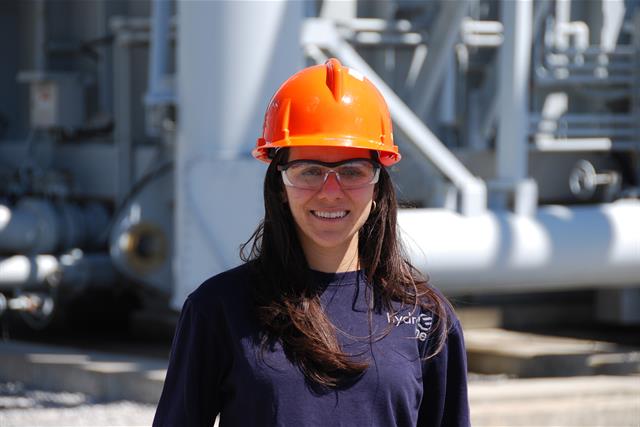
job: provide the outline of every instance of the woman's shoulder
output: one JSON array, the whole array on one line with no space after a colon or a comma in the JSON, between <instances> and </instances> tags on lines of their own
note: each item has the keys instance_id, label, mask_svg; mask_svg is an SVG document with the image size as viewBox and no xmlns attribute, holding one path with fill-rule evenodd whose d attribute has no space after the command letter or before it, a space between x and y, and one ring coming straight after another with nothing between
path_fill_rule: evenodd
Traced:
<instances>
[{"instance_id":1,"label":"woman's shoulder","mask_svg":"<svg viewBox=\"0 0 640 427\"><path fill-rule=\"evenodd\" d=\"M462 334L462 328L458 317L451 301L440 289L429 282L428 287L430 292L423 296L421 307L421 313L429 318L430 324L435 325L443 323L449 335L454 334Z\"/></svg>"},{"instance_id":2,"label":"woman's shoulder","mask_svg":"<svg viewBox=\"0 0 640 427\"><path fill-rule=\"evenodd\" d=\"M462 327L454 309L450 302L441 291L431 284L427 284L428 288L422 288L417 301L411 304L404 303L402 307L410 312L400 310L397 315L389 318L397 325L404 323L413 325L417 345L421 356L427 364L433 364L433 360L441 360L440 354L448 354L449 348L456 348L463 344L463 336Z\"/></svg>"},{"instance_id":3,"label":"woman's shoulder","mask_svg":"<svg viewBox=\"0 0 640 427\"><path fill-rule=\"evenodd\" d=\"M250 303L251 295L252 270L249 264L245 263L236 267L213 276L207 279L190 294L187 299L187 303L191 305L199 311L207 311L216 306L240 305Z\"/></svg>"},{"instance_id":4,"label":"woman's shoulder","mask_svg":"<svg viewBox=\"0 0 640 427\"><path fill-rule=\"evenodd\" d=\"M444 313L440 313L441 315L446 313L447 320L458 320L454 310L451 300L438 286L430 282L426 285L429 292L423 295L422 302L427 306L431 306L435 305L439 302L444 310Z\"/></svg>"}]
</instances>

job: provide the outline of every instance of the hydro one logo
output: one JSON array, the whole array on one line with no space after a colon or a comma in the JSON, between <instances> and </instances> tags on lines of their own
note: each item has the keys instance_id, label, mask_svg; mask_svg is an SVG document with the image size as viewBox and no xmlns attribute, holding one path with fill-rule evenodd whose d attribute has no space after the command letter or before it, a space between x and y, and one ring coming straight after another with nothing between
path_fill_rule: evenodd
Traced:
<instances>
[{"instance_id":1,"label":"hydro one logo","mask_svg":"<svg viewBox=\"0 0 640 427\"><path fill-rule=\"evenodd\" d=\"M432 316L425 314L420 314L417 316L410 315L392 314L387 311L387 317L388 323L391 323L397 327L404 324L415 325L415 337L421 341L425 341L432 326L433 322Z\"/></svg>"}]
</instances>

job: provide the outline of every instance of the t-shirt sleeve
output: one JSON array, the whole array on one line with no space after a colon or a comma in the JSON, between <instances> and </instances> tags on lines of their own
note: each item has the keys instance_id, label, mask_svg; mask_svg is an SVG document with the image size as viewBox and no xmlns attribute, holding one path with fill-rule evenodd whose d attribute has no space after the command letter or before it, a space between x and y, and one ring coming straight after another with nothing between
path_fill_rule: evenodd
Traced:
<instances>
[{"instance_id":1,"label":"t-shirt sleeve","mask_svg":"<svg viewBox=\"0 0 640 427\"><path fill-rule=\"evenodd\" d=\"M225 357L222 351L225 347L220 338L220 327L214 327L212 320L199 313L191 298L188 298L183 307L177 326L172 346L168 369L161 396L152 426L212 426L220 409L221 400L220 393L224 362Z\"/></svg>"},{"instance_id":2,"label":"t-shirt sleeve","mask_svg":"<svg viewBox=\"0 0 640 427\"><path fill-rule=\"evenodd\" d=\"M422 427L434 427L438 426L465 427L470 425L470 420L467 387L467 371L466 354L462 329L458 319L452 315L447 341L441 352L434 357L423 362L423 398L421 403L417 426Z\"/></svg>"}]
</instances>

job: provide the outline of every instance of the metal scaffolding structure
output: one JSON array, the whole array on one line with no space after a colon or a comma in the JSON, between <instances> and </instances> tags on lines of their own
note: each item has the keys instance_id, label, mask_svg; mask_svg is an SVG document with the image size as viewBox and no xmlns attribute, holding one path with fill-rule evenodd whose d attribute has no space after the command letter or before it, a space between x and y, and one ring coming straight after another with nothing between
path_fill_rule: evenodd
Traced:
<instances>
[{"instance_id":1,"label":"metal scaffolding structure","mask_svg":"<svg viewBox=\"0 0 640 427\"><path fill-rule=\"evenodd\" d=\"M265 169L248 155L260 130L263 108L282 81L306 63L321 62L332 56L365 75L379 88L388 103L403 161L391 170L403 202L421 209L401 209L400 222L413 259L445 292L534 291L544 289L600 289L603 300L639 301L640 271L640 223L637 219L640 194L640 0L576 0L341 1L199 2L164 0L86 3L42 0L30 2L9 1L1 11L9 24L1 28L0 91L12 95L0 98L0 293L8 295L8 306L42 317L56 282L68 289L86 289L93 280L117 291L127 284L138 286L144 299L152 295L179 309L187 294L205 278L238 263L237 250L262 215L260 182ZM61 259L76 249L74 261L67 266ZM60 25L71 14L79 25Z\"/></svg>"}]
</instances>

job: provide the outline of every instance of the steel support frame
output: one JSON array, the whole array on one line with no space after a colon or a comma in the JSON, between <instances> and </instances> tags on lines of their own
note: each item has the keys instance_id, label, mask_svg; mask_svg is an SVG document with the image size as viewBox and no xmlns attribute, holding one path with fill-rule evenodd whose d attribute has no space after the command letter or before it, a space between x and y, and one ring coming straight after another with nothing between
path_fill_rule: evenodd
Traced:
<instances>
[{"instance_id":1,"label":"steel support frame","mask_svg":"<svg viewBox=\"0 0 640 427\"><path fill-rule=\"evenodd\" d=\"M474 176L429 129L424 123L381 78L377 74L357 52L353 47L343 40L332 21L320 19L308 19L305 23L302 33L302 43L307 52L315 53L313 57L321 60L325 55L319 54L319 49L325 49L340 59L345 65L350 66L364 73L367 77L381 92L387 103L397 131L402 132L413 145L448 179L460 190L460 200L458 209L463 215L472 216L483 214L486 210L486 187L484 181Z\"/></svg>"},{"instance_id":2,"label":"steel support frame","mask_svg":"<svg viewBox=\"0 0 640 427\"><path fill-rule=\"evenodd\" d=\"M598 290L596 302L596 312L599 320L627 325L635 325L640 324L640 287L635 288L615 289L604 289ZM640 9L633 16L634 30L632 42L634 49L632 73L631 95L631 120L634 124L635 136L635 142L630 149L636 157L636 179L640 181L640 81Z\"/></svg>"},{"instance_id":3,"label":"steel support frame","mask_svg":"<svg viewBox=\"0 0 640 427\"><path fill-rule=\"evenodd\" d=\"M475 121L470 121L469 126L468 135L469 141L473 141L471 146L476 149L484 149L488 148L489 140L493 138L496 126L498 109L498 96L494 95L497 91L497 79L489 77L487 77L481 87L477 90L477 94L472 102L473 108L478 116ZM542 29L544 18L548 15L550 7L551 0L539 0L534 8L532 35L532 40L537 40ZM497 74L498 60L493 60L487 67L486 76L493 76ZM497 47L501 46L504 41L504 27L500 21L500 27L501 43ZM483 107L478 106L479 99L490 99L489 103Z\"/></svg>"},{"instance_id":4,"label":"steel support frame","mask_svg":"<svg viewBox=\"0 0 640 427\"><path fill-rule=\"evenodd\" d=\"M411 100L410 105L419 117L423 118L430 112L434 104L449 62L447 58L454 53L454 46L459 36L461 26L468 10L470 0L457 0L455 1L444 1L440 2L441 9L436 22L429 34L428 52L424 62L415 80L408 81L405 89L406 95L411 95L407 99Z\"/></svg>"}]
</instances>

